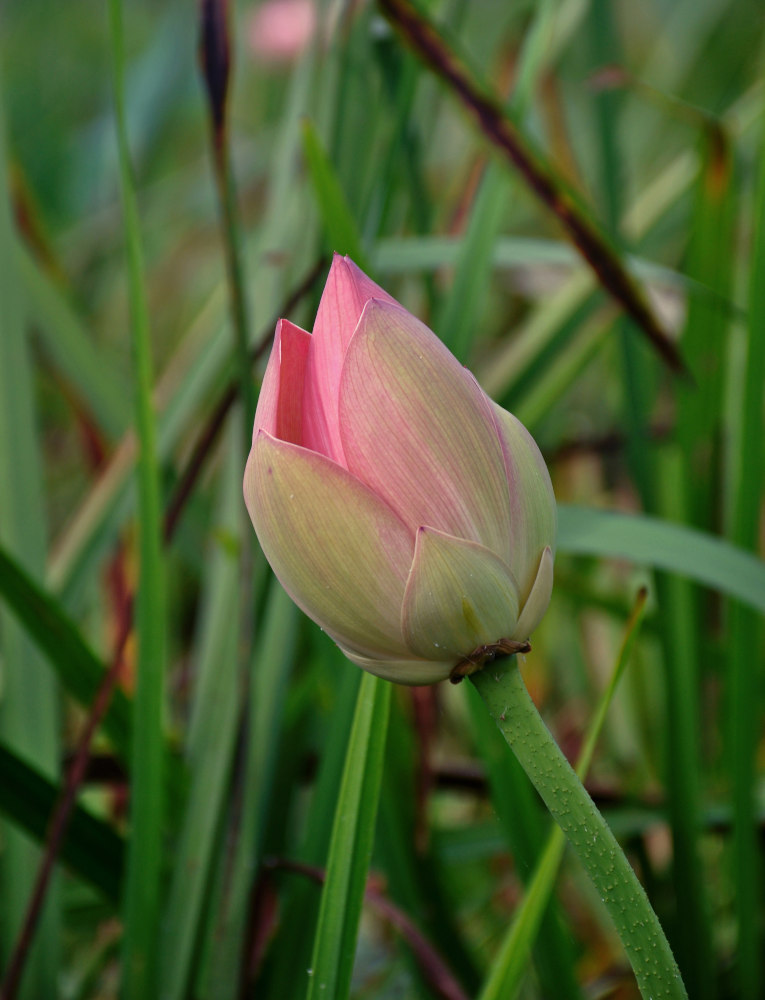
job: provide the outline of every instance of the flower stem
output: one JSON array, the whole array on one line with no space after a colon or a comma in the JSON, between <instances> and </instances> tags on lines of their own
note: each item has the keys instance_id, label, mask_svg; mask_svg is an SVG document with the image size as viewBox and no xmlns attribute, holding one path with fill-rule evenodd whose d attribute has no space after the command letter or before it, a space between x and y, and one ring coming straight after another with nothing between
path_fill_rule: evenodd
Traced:
<instances>
[{"instance_id":1,"label":"flower stem","mask_svg":"<svg viewBox=\"0 0 765 1000\"><path fill-rule=\"evenodd\" d=\"M471 677L489 712L558 824L575 850L608 910L631 963L642 995L647 1000L687 1000L687 994L666 937L643 889L613 834L547 729L524 685L514 656L494 663Z\"/></svg>"}]
</instances>

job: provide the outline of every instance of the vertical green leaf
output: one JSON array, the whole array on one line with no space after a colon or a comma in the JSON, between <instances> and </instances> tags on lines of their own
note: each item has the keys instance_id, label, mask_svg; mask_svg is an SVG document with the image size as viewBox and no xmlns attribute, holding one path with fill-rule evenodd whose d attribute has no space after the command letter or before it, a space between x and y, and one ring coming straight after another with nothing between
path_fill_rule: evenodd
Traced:
<instances>
[{"instance_id":1,"label":"vertical green leaf","mask_svg":"<svg viewBox=\"0 0 765 1000\"><path fill-rule=\"evenodd\" d=\"M762 649L762 622L750 609L733 602L730 609L730 634L728 668L728 711L727 744L732 787L734 823L733 858L736 915L738 927L737 956L737 980L741 1000L753 1000L761 996L765 974L763 967L763 931L760 912L763 880L756 807L756 752L761 735L760 724L761 699L760 672L755 667ZM731 463L733 479L730 525L732 540L745 549L758 551L765 462L763 407L765 388L765 207L765 158L761 148L753 224L754 242L749 275L749 311L742 382L735 397L736 418L730 431Z\"/></svg>"},{"instance_id":2,"label":"vertical green leaf","mask_svg":"<svg viewBox=\"0 0 765 1000\"><path fill-rule=\"evenodd\" d=\"M249 681L249 708L245 766L241 810L232 859L222 886L218 912L214 924L214 939L209 968L205 970L203 992L220 1000L238 997L251 890L259 869L278 762L279 741L282 728L285 698L295 658L298 610L276 579L271 578L257 640L253 651Z\"/></svg>"},{"instance_id":3,"label":"vertical green leaf","mask_svg":"<svg viewBox=\"0 0 765 1000\"><path fill-rule=\"evenodd\" d=\"M492 160L486 167L472 210L465 238L461 243L454 277L450 291L439 311L434 327L452 352L464 363L467 359L490 284L491 274L491 258L504 221L504 214L511 195L518 186L517 178L508 174L503 164ZM542 0L537 5L536 15L526 38L519 64L516 87L508 107L516 120L523 121L529 109L537 78L546 57L554 6L549 0Z\"/></svg>"},{"instance_id":4,"label":"vertical green leaf","mask_svg":"<svg viewBox=\"0 0 765 1000\"><path fill-rule=\"evenodd\" d=\"M119 160L119 170L126 243L135 392L135 417L139 447L138 468L138 526L140 566L136 616L138 648L134 711L130 822L124 910L123 996L137 1000L157 993L157 943L161 897L162 839L164 816L164 763L163 728L166 643L164 567L161 549L161 511L155 423L152 405L153 384L148 312L143 274L144 268L137 203L131 166L125 117L122 9L120 0L110 0L111 54Z\"/></svg>"},{"instance_id":5,"label":"vertical green leaf","mask_svg":"<svg viewBox=\"0 0 765 1000\"><path fill-rule=\"evenodd\" d=\"M242 531L241 461L241 418L239 412L233 413L227 437L225 463L220 485L219 511L214 524L214 534L221 537L209 558L204 583L202 624L197 650L195 696L188 740L190 790L174 856L173 872L163 924L162 975L162 997L166 1000L180 1000L187 995L197 956L194 944L199 938L215 851L222 851L223 816L241 713L238 617L230 612L239 606L240 566L238 547L225 543Z\"/></svg>"},{"instance_id":6,"label":"vertical green leaf","mask_svg":"<svg viewBox=\"0 0 765 1000\"><path fill-rule=\"evenodd\" d=\"M345 753L361 679L361 672L346 670L346 660L335 646L318 650L318 664L325 676L333 677L334 708L321 728L324 737L319 750L320 763L302 840L297 857L304 863L318 867L325 864L332 832L332 822L342 778ZM273 949L272 964L265 987L265 996L301 996L305 988L305 970L310 967L313 941L320 900L316 886L304 879L292 879L287 887L282 926L289 939L289 945ZM312 698L317 697L312 687Z\"/></svg>"},{"instance_id":7,"label":"vertical green leaf","mask_svg":"<svg viewBox=\"0 0 765 1000\"><path fill-rule=\"evenodd\" d=\"M736 186L729 138L721 126L713 125L702 135L702 159L696 191L687 266L687 274L715 293L714 297L690 294L683 336L684 352L694 379L677 387L677 435L687 469L686 480L694 483L688 514L695 527L710 530L719 528L715 516L720 497L721 473L721 433L723 420L724 352L731 319L727 303L732 289L735 254L735 228Z\"/></svg>"},{"instance_id":8,"label":"vertical green leaf","mask_svg":"<svg viewBox=\"0 0 765 1000\"><path fill-rule=\"evenodd\" d=\"M340 182L332 164L323 148L317 131L309 119L304 119L302 125L303 149L328 241L332 250L336 252L349 255L362 270L369 272L369 266L358 234L358 230Z\"/></svg>"},{"instance_id":9,"label":"vertical green leaf","mask_svg":"<svg viewBox=\"0 0 765 1000\"><path fill-rule=\"evenodd\" d=\"M336 809L307 994L308 1000L330 997L343 1000L349 996L358 927L367 873L373 841L382 773L391 691L390 684L366 673L362 680L347 751L342 783Z\"/></svg>"},{"instance_id":10,"label":"vertical green leaf","mask_svg":"<svg viewBox=\"0 0 765 1000\"><path fill-rule=\"evenodd\" d=\"M0 508L0 541L30 574L39 579L44 572L46 542L40 459L36 436L33 378L25 329L25 313L18 247L11 206L3 108L0 94ZM54 682L30 638L4 607L0 609L0 654L2 658L2 690L0 694L0 731L9 748L49 777L54 777L57 769L58 720ZM27 836L14 829L3 829L2 878L3 913L0 964L6 965L25 913L40 854ZM55 888L51 891L34 950L28 957L22 995L31 999L55 994L58 963L58 901Z\"/></svg>"},{"instance_id":11,"label":"vertical green leaf","mask_svg":"<svg viewBox=\"0 0 765 1000\"><path fill-rule=\"evenodd\" d=\"M677 907L675 940L678 959L693 997L712 997L714 988L712 935L699 848L701 821L700 645L692 587L687 581L674 574L660 576L657 583L666 661L665 669L667 733L666 765L669 794L668 810L673 834L673 874ZM669 447L659 455L656 463L657 497L661 511L668 521L682 521L686 516L688 502L684 463L678 450Z\"/></svg>"}]
</instances>

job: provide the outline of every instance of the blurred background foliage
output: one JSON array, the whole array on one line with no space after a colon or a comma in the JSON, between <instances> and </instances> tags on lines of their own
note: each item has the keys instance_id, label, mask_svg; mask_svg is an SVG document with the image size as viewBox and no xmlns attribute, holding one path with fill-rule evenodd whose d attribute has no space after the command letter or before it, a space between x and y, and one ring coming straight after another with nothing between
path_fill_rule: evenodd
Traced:
<instances>
[{"instance_id":1,"label":"blurred background foliage","mask_svg":"<svg viewBox=\"0 0 765 1000\"><path fill-rule=\"evenodd\" d=\"M489 90L637 281L691 374L673 372L568 242L556 214L492 146L451 86L442 84L373 3L231 2L228 13L232 66L225 138L238 235L221 223L207 102L198 61L200 10L193 3L130 3L124 12L126 124L137 191L156 418L156 464L165 531L161 563L166 652L140 668L141 626L132 628L142 538L162 527L136 498L131 313L137 302L127 278L112 76L117 55L101 0L62 5L32 0L0 10L5 204L0 224L0 489L2 703L0 707L0 938L5 997L301 997L308 991L321 881L360 675L272 583L244 511L240 485L245 456L226 252L238 246L244 293L240 322L261 376L275 319L283 313L310 330L331 250L353 253L375 278L436 330L494 397L525 421L547 456L559 502L662 519L665 535L562 507L554 599L523 668L528 686L571 760L614 668L638 587L649 587L649 611L602 733L587 784L631 858L671 939L691 997L759 999L763 994L763 703L762 562L762 524L765 297L762 5L751 0L654 0L640 5L604 0L440 0L423 6L443 32L440 50ZM540 804L464 685L393 690L370 872L350 991L363 998L478 996L532 873L549 825ZM602 905L574 859L567 855L519 993L522 997L634 996L636 987ZM147 764L160 798L131 826L129 800L144 778L132 731L154 734L165 762ZM161 874L126 910L124 884L143 885L130 851L155 833ZM117 688L89 746L82 736L90 719L110 663ZM162 721L134 699L137 670L148 670L161 697ZM60 793L67 776L75 807L65 836ZM728 541L711 550L688 527ZM39 881L40 866L59 859L55 878Z\"/></svg>"}]
</instances>

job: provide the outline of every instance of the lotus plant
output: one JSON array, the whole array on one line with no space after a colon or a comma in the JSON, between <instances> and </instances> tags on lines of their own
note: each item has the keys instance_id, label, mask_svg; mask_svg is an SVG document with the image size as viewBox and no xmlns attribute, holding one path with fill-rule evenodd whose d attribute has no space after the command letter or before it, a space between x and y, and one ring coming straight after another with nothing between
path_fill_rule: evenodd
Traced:
<instances>
[{"instance_id":1,"label":"lotus plant","mask_svg":"<svg viewBox=\"0 0 765 1000\"><path fill-rule=\"evenodd\" d=\"M628 860L546 727L521 678L514 653L530 648L527 639L547 609L552 589L556 510L550 479L537 446L517 419L493 403L435 335L346 258L334 257L312 335L285 320L279 321L258 404L244 485L246 503L263 550L280 581L298 605L330 635L348 658L372 674L409 685L469 676L492 717L577 853L612 915L645 999L688 1000L664 933ZM349 995L349 967L339 988L337 923L326 914L345 911L353 850L369 853L386 727L388 688L369 675L360 689L329 854L308 996ZM481 998L513 995L507 979L515 965L515 927ZM367 795L364 847L349 848L348 817L362 814L361 794ZM357 926L364 880L360 879L352 904ZM357 771L369 757L369 779L360 782ZM497 657L491 670L480 669Z\"/></svg>"},{"instance_id":2,"label":"lotus plant","mask_svg":"<svg viewBox=\"0 0 765 1000\"><path fill-rule=\"evenodd\" d=\"M470 674L496 655L529 649L527 640L548 607L552 588L556 509L549 475L536 443L518 420L490 400L474 378L427 327L378 286L348 258L335 255L311 335L283 318L278 324L259 399L244 483L245 500L261 545L279 580L297 604L328 633L352 662L381 677L406 684L430 683Z\"/></svg>"}]
</instances>

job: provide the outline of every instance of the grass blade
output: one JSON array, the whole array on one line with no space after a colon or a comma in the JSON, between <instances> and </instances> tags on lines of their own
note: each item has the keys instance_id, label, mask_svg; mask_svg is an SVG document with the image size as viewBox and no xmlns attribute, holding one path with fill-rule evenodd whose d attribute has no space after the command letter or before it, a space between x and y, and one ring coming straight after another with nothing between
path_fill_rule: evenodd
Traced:
<instances>
[{"instance_id":1,"label":"grass blade","mask_svg":"<svg viewBox=\"0 0 765 1000\"><path fill-rule=\"evenodd\" d=\"M214 173L218 198L221 231L225 254L229 293L229 306L234 337L234 353L236 360L244 430L243 442L248 442L255 412L255 391L249 356L250 329L244 275L242 243L228 124L228 97L230 70L229 9L224 0L206 0L200 7L200 34L199 47L202 75L207 91Z\"/></svg>"},{"instance_id":2,"label":"grass blade","mask_svg":"<svg viewBox=\"0 0 765 1000\"><path fill-rule=\"evenodd\" d=\"M761 996L765 974L763 959L763 929L758 914L762 894L763 874L756 813L757 753L761 735L761 691L759 671L752 667L762 646L762 621L749 608L734 602L730 610L730 647L728 663L728 723L727 740L734 813L733 862L738 932L737 949L737 977L740 998L748 1000ZM765 186L765 158L761 154L754 212L754 242L749 275L749 311L743 381L736 399L737 418L730 434L733 476L731 523L731 539L742 548L758 552L764 479L765 451L763 428L763 401L765 393Z\"/></svg>"},{"instance_id":3,"label":"grass blade","mask_svg":"<svg viewBox=\"0 0 765 1000\"><path fill-rule=\"evenodd\" d=\"M3 101L0 93L0 316L0 539L29 573L39 579L44 571L46 539L41 467L37 440L33 380L25 328L25 312L17 240L9 194ZM3 664L2 699L0 703L0 732L10 748L49 777L56 774L58 733L57 702L53 682L30 638L6 610L0 610L0 648ZM22 923L36 874L39 853L28 838L17 830L3 831L2 873L4 906L0 944L0 963L4 966ZM55 889L49 895L37 943L29 957L21 996L32 998L55 995L58 960L58 901Z\"/></svg>"},{"instance_id":4,"label":"grass blade","mask_svg":"<svg viewBox=\"0 0 765 1000\"><path fill-rule=\"evenodd\" d=\"M309 119L304 119L302 125L303 150L309 170L317 202L330 248L335 252L349 255L362 270L369 272L370 268L360 241L356 224L336 173L322 145L316 129Z\"/></svg>"},{"instance_id":5,"label":"grass blade","mask_svg":"<svg viewBox=\"0 0 765 1000\"><path fill-rule=\"evenodd\" d=\"M336 809L328 860L326 880L322 896L307 998L313 1000L331 996L337 1000L345 1000L349 995L358 926L374 833L381 779L391 691L391 684L365 673L359 692L356 711L348 745L345 768Z\"/></svg>"},{"instance_id":6,"label":"grass blade","mask_svg":"<svg viewBox=\"0 0 765 1000\"><path fill-rule=\"evenodd\" d=\"M77 628L48 594L34 582L5 550L0 547L0 594L13 610L30 637L49 660L66 691L84 706L90 705L98 689L106 669L101 661L85 642ZM128 761L130 753L131 705L123 691L116 690L104 721L104 728L123 760Z\"/></svg>"},{"instance_id":7,"label":"grass blade","mask_svg":"<svg viewBox=\"0 0 765 1000\"><path fill-rule=\"evenodd\" d=\"M124 382L115 364L106 352L94 346L78 316L53 278L47 274L28 248L21 248L20 263L28 302L27 313L30 321L39 333L39 340L45 355L75 389L102 431L113 441L118 440L128 426L130 415L129 401L124 398Z\"/></svg>"},{"instance_id":8,"label":"grass blade","mask_svg":"<svg viewBox=\"0 0 765 1000\"><path fill-rule=\"evenodd\" d=\"M223 1000L237 997L241 986L241 973L251 891L259 870L279 758L279 750L286 693L295 658L298 610L276 580L272 577L258 636L251 661L247 749L242 788L241 816L232 860L227 869L219 911L214 922L215 947L203 989L204 994Z\"/></svg>"},{"instance_id":9,"label":"grass blade","mask_svg":"<svg viewBox=\"0 0 765 1000\"><path fill-rule=\"evenodd\" d=\"M188 750L190 791L180 826L171 881L163 923L162 974L161 996L166 1000L178 1000L187 996L197 956L194 945L198 939L215 851L221 851L220 834L241 712L238 628L237 616L230 613L238 604L240 577L239 548L219 543L211 555L205 581L207 608L198 648L197 681ZM228 452L221 484L220 512L214 527L216 536L235 539L242 526L240 413L236 412L227 437Z\"/></svg>"},{"instance_id":10,"label":"grass blade","mask_svg":"<svg viewBox=\"0 0 765 1000\"><path fill-rule=\"evenodd\" d=\"M350 732L361 679L360 671L347 671L347 662L337 648L333 646L319 651L319 662L313 668L314 677L321 670L327 684L331 683L334 706L323 728L324 739L320 744L320 767L311 801L302 842L297 855L301 862L317 867L325 865L332 831L332 821L341 784L347 740L345 735ZM289 947L275 948L264 989L266 996L302 996L305 990L306 969L310 967L312 950L320 899L313 885L304 880L295 880L289 887L289 895L285 901L283 926L289 936ZM315 701L320 692L311 687L311 698Z\"/></svg>"},{"instance_id":11,"label":"grass blade","mask_svg":"<svg viewBox=\"0 0 765 1000\"><path fill-rule=\"evenodd\" d=\"M503 113L492 97L487 96L456 57L438 31L408 0L379 0L382 10L426 64L449 85L478 123L487 138L523 177L531 191L554 213L582 255L596 274L601 284L635 321L664 361L676 372L684 372L684 365L677 350L660 325L639 287L622 263L621 259L592 218L579 204L515 126Z\"/></svg>"},{"instance_id":12,"label":"grass blade","mask_svg":"<svg viewBox=\"0 0 765 1000\"><path fill-rule=\"evenodd\" d=\"M559 504L558 550L574 555L588 555L629 559L636 563L676 573L737 599L761 614L765 613L765 563L752 554L722 539L679 524L674 524L654 518Z\"/></svg>"},{"instance_id":13,"label":"grass blade","mask_svg":"<svg viewBox=\"0 0 765 1000\"><path fill-rule=\"evenodd\" d=\"M454 280L434 323L434 328L453 353L463 362L467 359L476 327L475 316L485 301L491 275L490 263L504 220L504 211L513 189L515 178L509 178L500 163L490 162L485 171L472 210L465 237L461 242ZM543 0L537 6L536 16L527 34L518 69L518 81L509 107L521 121L525 117L546 55L545 49L549 39L553 6L548 0Z\"/></svg>"},{"instance_id":14,"label":"grass blade","mask_svg":"<svg viewBox=\"0 0 765 1000\"><path fill-rule=\"evenodd\" d=\"M693 591L688 581L675 574L665 574L657 579L658 600L662 609L661 626L664 633L665 659L666 718L671 721L667 734L668 813L671 821L673 841L673 873L677 911L675 939L678 959L691 994L701 1000L713 996L713 948L707 896L698 840L701 826L701 689L701 645ZM657 497L662 514L673 521L686 520L688 507L686 467L678 449L666 448L657 457Z\"/></svg>"},{"instance_id":15,"label":"grass blade","mask_svg":"<svg viewBox=\"0 0 765 1000\"><path fill-rule=\"evenodd\" d=\"M165 604L164 569L161 551L161 513L155 425L152 407L152 370L147 303L143 277L144 270L136 196L132 176L124 107L124 56L121 0L110 0L111 58L113 76L120 179L126 241L135 383L135 409L138 443L138 509L140 573L136 612L138 651L131 778L131 828L126 872L123 996L135 1000L157 993L157 937L161 899L162 839L164 812L164 759L163 714L165 661Z\"/></svg>"},{"instance_id":16,"label":"grass blade","mask_svg":"<svg viewBox=\"0 0 765 1000\"><path fill-rule=\"evenodd\" d=\"M120 898L124 861L124 840L114 829L81 806L74 806L66 835L61 845L60 858L72 871L95 887L116 907ZM16 825L40 842L44 841L48 831L48 823L60 794L59 789L47 778L20 758L5 746L0 743L0 810Z\"/></svg>"}]
</instances>

